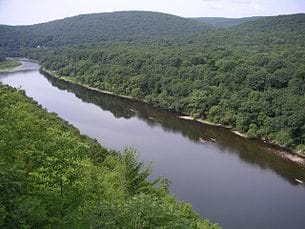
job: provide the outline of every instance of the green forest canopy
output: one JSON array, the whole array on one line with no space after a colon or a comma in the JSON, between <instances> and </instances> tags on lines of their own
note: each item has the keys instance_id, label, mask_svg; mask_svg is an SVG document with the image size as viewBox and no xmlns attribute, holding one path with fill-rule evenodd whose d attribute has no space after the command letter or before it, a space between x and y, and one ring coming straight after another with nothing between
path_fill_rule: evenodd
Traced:
<instances>
[{"instance_id":1,"label":"green forest canopy","mask_svg":"<svg viewBox=\"0 0 305 229\"><path fill-rule=\"evenodd\" d=\"M225 28L238 25L245 22L252 21L253 21L261 17L251 17L237 18L233 18L215 17L195 17L197 18L192 18L192 19L206 24L212 26L216 27L220 27Z\"/></svg>"},{"instance_id":2,"label":"green forest canopy","mask_svg":"<svg viewBox=\"0 0 305 229\"><path fill-rule=\"evenodd\" d=\"M150 169L138 161L135 153L130 148L120 153L103 148L94 140L80 134L78 130L59 118L53 113L49 113L40 107L31 99L26 97L23 91L19 91L7 86L0 85L0 180L0 228L122 228L138 229L149 228L191 228L216 229L220 227L201 219L192 209L191 205L179 202L172 196L168 194L167 184L166 180L149 181Z\"/></svg>"}]
</instances>

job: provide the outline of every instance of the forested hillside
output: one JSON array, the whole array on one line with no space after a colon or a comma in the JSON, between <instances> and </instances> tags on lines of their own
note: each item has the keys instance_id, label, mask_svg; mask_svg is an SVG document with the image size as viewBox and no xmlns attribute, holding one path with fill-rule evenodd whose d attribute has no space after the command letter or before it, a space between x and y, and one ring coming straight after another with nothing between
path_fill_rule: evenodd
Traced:
<instances>
[{"instance_id":1,"label":"forested hillside","mask_svg":"<svg viewBox=\"0 0 305 229\"><path fill-rule=\"evenodd\" d=\"M191 18L194 20L205 23L206 24L211 26L225 28L238 25L245 22L253 21L262 17L251 17L237 18L233 18L215 17L198 17L196 18Z\"/></svg>"},{"instance_id":2,"label":"forested hillside","mask_svg":"<svg viewBox=\"0 0 305 229\"><path fill-rule=\"evenodd\" d=\"M198 43L202 45L219 45L223 47L230 45L241 47L242 46L254 46L262 48L266 48L272 45L278 45L283 47L289 45L305 47L305 14L296 14L292 15L287 15L257 18L256 20L239 24L239 25L227 28L221 28L212 30L208 32L193 34L191 42Z\"/></svg>"},{"instance_id":3,"label":"forested hillside","mask_svg":"<svg viewBox=\"0 0 305 229\"><path fill-rule=\"evenodd\" d=\"M258 137L284 145L304 150L305 134L305 113L303 108L305 103L305 51L304 47L305 35L305 15L290 15L258 19L257 22L249 22L231 29L223 30L215 30L209 33L195 35L182 42L168 41L150 42L101 44L97 45L68 47L62 49L29 51L26 55L40 60L44 68L54 71L56 75L66 76L77 82L101 89L142 99L161 107L232 127L253 137Z\"/></svg>"},{"instance_id":4,"label":"forested hillside","mask_svg":"<svg viewBox=\"0 0 305 229\"><path fill-rule=\"evenodd\" d=\"M134 11L127 11L125 12L102 13L82 15L30 26L0 26L0 48L4 48L12 50L22 47L32 47L43 46L48 47L53 46L59 46L71 44L94 43L104 41L123 41L149 39L184 36L196 32L204 30L208 28L205 24L189 19L162 13Z\"/></svg>"},{"instance_id":5,"label":"forested hillside","mask_svg":"<svg viewBox=\"0 0 305 229\"><path fill-rule=\"evenodd\" d=\"M95 141L85 136L80 135L78 130L68 124L52 113L48 113L21 92L6 86L0 85L0 133L1 137L0 146L0 228L123 228L137 229L148 228L201 228L206 229L219 227L201 219L195 214L190 205L178 202L168 194L166 182L158 181L159 185L155 186L153 181L148 181L149 170L136 160L135 153L131 150L127 150L121 153L111 151L104 148Z\"/></svg>"}]
</instances>

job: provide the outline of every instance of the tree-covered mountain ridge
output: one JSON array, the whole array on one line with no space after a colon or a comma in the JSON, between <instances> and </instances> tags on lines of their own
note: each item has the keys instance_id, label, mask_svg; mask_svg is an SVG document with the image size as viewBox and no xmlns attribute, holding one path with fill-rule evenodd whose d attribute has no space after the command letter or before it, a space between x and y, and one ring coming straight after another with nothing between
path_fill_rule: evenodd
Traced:
<instances>
[{"instance_id":1,"label":"tree-covered mountain ridge","mask_svg":"<svg viewBox=\"0 0 305 229\"><path fill-rule=\"evenodd\" d=\"M195 17L191 19L207 24L211 26L222 28L226 28L234 26L241 24L245 22L252 21L256 20L262 17L258 17L255 16L251 17L234 18L216 17Z\"/></svg>"},{"instance_id":2,"label":"tree-covered mountain ridge","mask_svg":"<svg viewBox=\"0 0 305 229\"><path fill-rule=\"evenodd\" d=\"M198 31L202 31L208 29L208 25L189 19L163 13L140 11L119 11L121 12L87 14L75 16L39 24L24 26L0 26L0 46L30 47L45 46L59 46L69 44L92 43L104 41L123 41L162 38L175 36L184 36Z\"/></svg>"},{"instance_id":3,"label":"tree-covered mountain ridge","mask_svg":"<svg viewBox=\"0 0 305 229\"><path fill-rule=\"evenodd\" d=\"M206 43L206 45L219 43L221 45L230 43L241 46L246 38L259 45L271 42L284 43L288 40L291 43L304 43L305 14L284 15L267 17L255 17L235 19L227 18L185 18L173 15L163 13L143 11L119 11L121 12L105 13L85 14L39 24L23 26L16 26L0 25L0 51L2 55L19 55L20 48L54 47L58 47L66 45L121 41L147 41L164 39L169 40L184 41L190 37Z\"/></svg>"},{"instance_id":4,"label":"tree-covered mountain ridge","mask_svg":"<svg viewBox=\"0 0 305 229\"><path fill-rule=\"evenodd\" d=\"M191 37L192 42L200 43L205 42L205 45L216 45L225 46L232 45L240 47L243 46L255 46L263 48L272 45L295 45L305 47L305 14L293 14L291 15L284 15L264 17L250 18L251 20L245 22L239 23L234 26L224 26L226 27L212 29L205 32L200 32L192 34ZM229 19L228 23L230 23Z\"/></svg>"}]
</instances>

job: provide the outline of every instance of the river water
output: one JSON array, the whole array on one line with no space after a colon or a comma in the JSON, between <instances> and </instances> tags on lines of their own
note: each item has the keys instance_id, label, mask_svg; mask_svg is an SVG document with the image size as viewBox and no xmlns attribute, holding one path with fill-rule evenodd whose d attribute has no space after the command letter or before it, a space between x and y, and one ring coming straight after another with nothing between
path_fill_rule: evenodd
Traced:
<instances>
[{"instance_id":1,"label":"river water","mask_svg":"<svg viewBox=\"0 0 305 229\"><path fill-rule=\"evenodd\" d=\"M139 151L140 158L146 163L153 162L153 172L152 177L165 176L171 180L170 190L178 199L189 202L200 215L218 223L225 228L231 229L242 228L290 229L305 228L305 186L296 182L296 178L305 181L305 169L291 162L274 155L270 149L258 141L244 139L235 135L228 130L218 127L213 127L195 122L179 119L177 114L172 113L158 109L146 104L96 92L54 78L39 72L37 64L27 62L24 71L5 73L0 74L0 82L25 90L26 94L35 100L50 112L54 112L75 126L84 134L96 139L103 145L109 148L120 150L126 147L132 147Z\"/></svg>"}]
</instances>

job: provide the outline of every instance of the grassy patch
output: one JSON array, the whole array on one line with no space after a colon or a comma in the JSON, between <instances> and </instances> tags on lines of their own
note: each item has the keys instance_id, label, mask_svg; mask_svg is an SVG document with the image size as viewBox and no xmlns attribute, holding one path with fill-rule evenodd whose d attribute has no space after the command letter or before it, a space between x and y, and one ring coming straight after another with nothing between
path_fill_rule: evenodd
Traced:
<instances>
[{"instance_id":1,"label":"grassy patch","mask_svg":"<svg viewBox=\"0 0 305 229\"><path fill-rule=\"evenodd\" d=\"M20 66L21 64L20 62L13 60L4 60L6 61L1 61L0 64L0 72L3 71L7 71L16 67Z\"/></svg>"}]
</instances>

